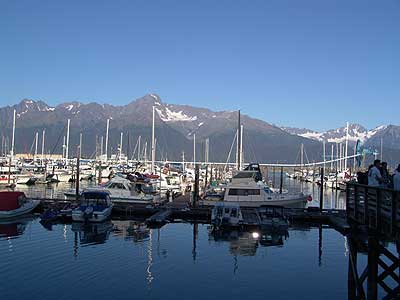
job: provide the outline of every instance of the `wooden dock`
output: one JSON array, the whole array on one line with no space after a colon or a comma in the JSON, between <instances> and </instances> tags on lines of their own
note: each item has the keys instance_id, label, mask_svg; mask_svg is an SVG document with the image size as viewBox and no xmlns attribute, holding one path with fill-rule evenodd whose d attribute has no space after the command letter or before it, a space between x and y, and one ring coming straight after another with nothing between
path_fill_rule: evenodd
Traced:
<instances>
[{"instance_id":1,"label":"wooden dock","mask_svg":"<svg viewBox=\"0 0 400 300\"><path fill-rule=\"evenodd\" d=\"M348 220L356 224L365 226L371 233L382 234L388 237L399 237L400 229L400 192L388 189L363 185L355 183L347 183L346 200L346 211Z\"/></svg>"},{"instance_id":2,"label":"wooden dock","mask_svg":"<svg viewBox=\"0 0 400 300\"><path fill-rule=\"evenodd\" d=\"M212 207L208 206L194 206L190 204L189 195L176 197L172 202L166 202L158 206L154 206L143 204L137 204L118 202L114 203L113 216L120 218L126 217L127 218L138 217L146 220L146 223L160 226L168 222L174 222L182 220L190 222L195 222L210 223ZM316 207L309 208L285 208L284 213L291 222L300 222L316 224L324 224L332 226L342 233L347 232L350 228L346 220L346 213L344 210L330 209L320 210ZM255 208L242 208L242 212L245 226L255 227L260 225L260 219ZM41 199L43 209L54 205L59 207L71 202L71 200L59 199Z\"/></svg>"}]
</instances>

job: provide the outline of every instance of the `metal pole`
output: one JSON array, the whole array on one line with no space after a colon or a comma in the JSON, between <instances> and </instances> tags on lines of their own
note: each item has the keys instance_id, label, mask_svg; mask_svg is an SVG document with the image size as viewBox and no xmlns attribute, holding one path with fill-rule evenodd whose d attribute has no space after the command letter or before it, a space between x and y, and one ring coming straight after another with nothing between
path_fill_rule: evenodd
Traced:
<instances>
[{"instance_id":1,"label":"metal pole","mask_svg":"<svg viewBox=\"0 0 400 300\"><path fill-rule=\"evenodd\" d=\"M282 194L283 184L283 168L281 165L280 176L280 191L279 189L280 194Z\"/></svg>"},{"instance_id":2,"label":"metal pole","mask_svg":"<svg viewBox=\"0 0 400 300\"><path fill-rule=\"evenodd\" d=\"M349 132L349 122L347 122L346 127L346 133L345 150L345 154L344 167L345 171L347 168L347 164L348 148L349 134L348 130Z\"/></svg>"},{"instance_id":3,"label":"metal pole","mask_svg":"<svg viewBox=\"0 0 400 300\"><path fill-rule=\"evenodd\" d=\"M45 141L45 128L42 132L42 147L41 151L42 149L41 153L42 151L41 156L41 163L43 166L44 157Z\"/></svg>"},{"instance_id":4,"label":"metal pole","mask_svg":"<svg viewBox=\"0 0 400 300\"><path fill-rule=\"evenodd\" d=\"M107 162L108 159L108 150L109 134L109 129L110 119L107 119L106 130L105 148L105 158Z\"/></svg>"},{"instance_id":5,"label":"metal pole","mask_svg":"<svg viewBox=\"0 0 400 300\"><path fill-rule=\"evenodd\" d=\"M12 133L12 137L11 154L10 152L11 156L11 159L13 159L15 152L14 154L15 150L15 135L16 119L16 111L14 108L13 115L13 126Z\"/></svg>"},{"instance_id":6,"label":"metal pole","mask_svg":"<svg viewBox=\"0 0 400 300\"><path fill-rule=\"evenodd\" d=\"M197 204L199 192L199 167L197 164L195 167L195 181L194 192L193 207L197 207L198 206Z\"/></svg>"},{"instance_id":7,"label":"metal pole","mask_svg":"<svg viewBox=\"0 0 400 300\"><path fill-rule=\"evenodd\" d=\"M80 156L81 150L79 145L77 148L77 156L76 173L76 192L75 197L76 195L76 200L78 201L80 193L79 189L80 177L79 178L80 172Z\"/></svg>"},{"instance_id":8,"label":"metal pole","mask_svg":"<svg viewBox=\"0 0 400 300\"><path fill-rule=\"evenodd\" d=\"M321 178L320 193L320 198L319 196L320 204L319 202L320 206L320 209L322 212L323 208L323 201L324 185L324 170L322 167L320 170L321 174Z\"/></svg>"},{"instance_id":9,"label":"metal pole","mask_svg":"<svg viewBox=\"0 0 400 300\"><path fill-rule=\"evenodd\" d=\"M153 106L152 111L152 136L151 153L152 157L151 168L151 172L154 173L155 161L155 106Z\"/></svg>"},{"instance_id":10,"label":"metal pole","mask_svg":"<svg viewBox=\"0 0 400 300\"><path fill-rule=\"evenodd\" d=\"M66 146L66 150L65 165L68 165L69 151L69 146L70 124L70 119L68 119L67 122L67 129Z\"/></svg>"},{"instance_id":11,"label":"metal pole","mask_svg":"<svg viewBox=\"0 0 400 300\"><path fill-rule=\"evenodd\" d=\"M35 137L35 147L34 162L36 158L37 158L38 148L38 132L36 132Z\"/></svg>"},{"instance_id":12,"label":"metal pole","mask_svg":"<svg viewBox=\"0 0 400 300\"><path fill-rule=\"evenodd\" d=\"M82 133L80 133L79 148L79 157L82 157Z\"/></svg>"},{"instance_id":13,"label":"metal pole","mask_svg":"<svg viewBox=\"0 0 400 300\"><path fill-rule=\"evenodd\" d=\"M193 164L195 167L196 163L196 135L194 132L193 139Z\"/></svg>"}]
</instances>

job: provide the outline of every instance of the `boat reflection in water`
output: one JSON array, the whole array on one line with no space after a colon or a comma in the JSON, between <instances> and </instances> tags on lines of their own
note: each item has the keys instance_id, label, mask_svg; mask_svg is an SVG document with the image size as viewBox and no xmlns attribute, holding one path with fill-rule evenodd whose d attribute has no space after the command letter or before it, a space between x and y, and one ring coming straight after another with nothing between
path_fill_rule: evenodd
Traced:
<instances>
[{"instance_id":1,"label":"boat reflection in water","mask_svg":"<svg viewBox=\"0 0 400 300\"><path fill-rule=\"evenodd\" d=\"M125 241L131 240L136 243L145 241L149 240L151 231L145 224L144 222L128 220L113 220L112 222L114 226L113 231L113 235L118 237L122 237Z\"/></svg>"},{"instance_id":2,"label":"boat reflection in water","mask_svg":"<svg viewBox=\"0 0 400 300\"><path fill-rule=\"evenodd\" d=\"M73 222L71 226L71 230L75 233L75 241L79 240L80 246L87 246L101 244L105 243L108 239L111 232L113 228L113 224L109 221L105 222L99 223L89 223L87 224L79 222Z\"/></svg>"},{"instance_id":3,"label":"boat reflection in water","mask_svg":"<svg viewBox=\"0 0 400 300\"><path fill-rule=\"evenodd\" d=\"M288 230L277 231L273 230L252 231L230 230L209 230L209 238L217 242L229 242L230 246L230 253L235 256L252 256L256 255L257 250L259 246L264 247L276 246L281 247L283 246L284 242L289 236Z\"/></svg>"},{"instance_id":4,"label":"boat reflection in water","mask_svg":"<svg viewBox=\"0 0 400 300\"><path fill-rule=\"evenodd\" d=\"M24 232L29 222L30 222L34 219L33 216L26 216L22 217L18 217L17 219L13 219L1 220L0 223L0 239L16 238L22 235Z\"/></svg>"}]
</instances>

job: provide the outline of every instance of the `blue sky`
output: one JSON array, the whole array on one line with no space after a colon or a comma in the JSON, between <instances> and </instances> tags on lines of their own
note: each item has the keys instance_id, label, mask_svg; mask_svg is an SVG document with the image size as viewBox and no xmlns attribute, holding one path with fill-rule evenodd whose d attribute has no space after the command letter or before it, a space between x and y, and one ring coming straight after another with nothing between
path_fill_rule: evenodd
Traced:
<instances>
[{"instance_id":1,"label":"blue sky","mask_svg":"<svg viewBox=\"0 0 400 300\"><path fill-rule=\"evenodd\" d=\"M383 123L399 124L400 98L400 0L374 1L327 0L227 1L149 1L28 1L0 0L0 106L11 105L25 98L45 101L53 105L66 101L74 101L125 104L148 93L158 93L165 102L207 107L214 110L232 110L240 108L245 113L275 124L323 130L344 125L346 121L358 122L370 128Z\"/></svg>"}]
</instances>

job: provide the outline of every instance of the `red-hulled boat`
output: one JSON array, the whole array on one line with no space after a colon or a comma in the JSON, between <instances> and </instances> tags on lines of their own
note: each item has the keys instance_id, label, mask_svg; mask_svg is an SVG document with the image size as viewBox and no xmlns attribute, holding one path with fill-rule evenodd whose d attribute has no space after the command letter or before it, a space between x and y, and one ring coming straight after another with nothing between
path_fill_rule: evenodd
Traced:
<instances>
[{"instance_id":1,"label":"red-hulled boat","mask_svg":"<svg viewBox=\"0 0 400 300\"><path fill-rule=\"evenodd\" d=\"M41 202L38 200L27 199L23 192L16 192L2 191L0 194L0 219L16 217L30 212Z\"/></svg>"}]
</instances>

